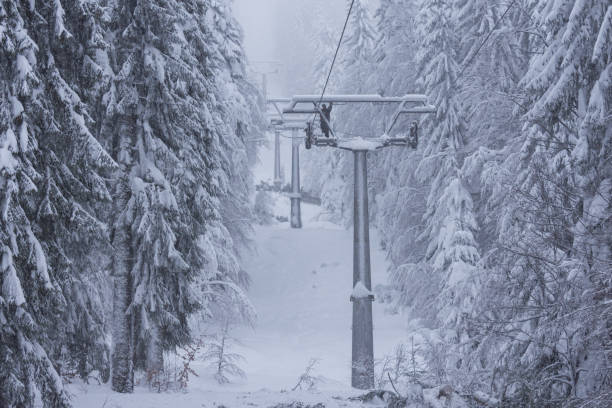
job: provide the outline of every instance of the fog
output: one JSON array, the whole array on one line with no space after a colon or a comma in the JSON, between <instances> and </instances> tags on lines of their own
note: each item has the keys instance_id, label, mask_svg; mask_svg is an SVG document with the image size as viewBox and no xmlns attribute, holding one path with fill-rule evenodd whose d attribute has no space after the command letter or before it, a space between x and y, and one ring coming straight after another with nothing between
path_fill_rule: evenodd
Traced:
<instances>
[{"instance_id":1,"label":"fog","mask_svg":"<svg viewBox=\"0 0 612 408\"><path fill-rule=\"evenodd\" d=\"M312 66L315 61L313 39L319 31L318 25L327 24L338 37L344 21L347 5L346 0L235 0L234 5L235 14L244 30L244 43L251 67L254 73L258 73L256 81L261 82L261 73L268 72L268 96L285 96L297 93L315 93L319 91L309 76L312 72Z\"/></svg>"}]
</instances>

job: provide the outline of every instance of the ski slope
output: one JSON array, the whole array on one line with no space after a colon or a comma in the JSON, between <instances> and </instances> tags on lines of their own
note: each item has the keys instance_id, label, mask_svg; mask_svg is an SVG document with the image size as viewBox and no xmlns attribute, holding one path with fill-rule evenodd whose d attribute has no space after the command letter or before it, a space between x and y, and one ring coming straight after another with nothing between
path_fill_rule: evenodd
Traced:
<instances>
[{"instance_id":1,"label":"ski slope","mask_svg":"<svg viewBox=\"0 0 612 408\"><path fill-rule=\"evenodd\" d=\"M351 327L352 305L349 300L352 289L352 232L327 222L315 221L317 208L309 205L304 205L304 229L292 231L287 224L271 227L261 227L257 228L258 252L250 262L253 285L250 293L259 315L257 326L252 333L246 332L241 337L245 346L245 355L252 364L248 367L251 387L292 388L310 360L317 359L316 372L326 378L323 387L332 388L347 387L350 383L351 349ZM402 317L384 314L385 305L374 304L375 338L375 353L377 358L389 354L397 343L406 339L407 332ZM383 255L380 251L372 250L373 285L384 283L386 267ZM372 241L376 242L375 233Z\"/></svg>"}]
</instances>

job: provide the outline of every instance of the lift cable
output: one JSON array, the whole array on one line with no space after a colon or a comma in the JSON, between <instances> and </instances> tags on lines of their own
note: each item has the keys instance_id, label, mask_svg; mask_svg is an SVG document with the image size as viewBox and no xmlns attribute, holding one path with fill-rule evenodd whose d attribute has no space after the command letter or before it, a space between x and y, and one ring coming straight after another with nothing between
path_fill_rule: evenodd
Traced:
<instances>
[{"instance_id":1,"label":"lift cable","mask_svg":"<svg viewBox=\"0 0 612 408\"><path fill-rule=\"evenodd\" d=\"M352 0L347 15L342 31L341 36L338 42L333 60L328 73L326 81L317 106L321 103L324 96L332 73L343 39L350 17L355 1L356 0ZM316 113L314 113L312 121L312 125L314 125L314 121L316 118Z\"/></svg>"},{"instance_id":2,"label":"lift cable","mask_svg":"<svg viewBox=\"0 0 612 408\"><path fill-rule=\"evenodd\" d=\"M458 78L462 76L464 72L467 68L473 61L478 54L489 39L493 33L498 27L498 26L504 19L512 7L516 2L516 0L513 0L508 6L504 13L503 13L501 17L494 25L494 26L480 45L474 54L470 58L459 73Z\"/></svg>"}]
</instances>

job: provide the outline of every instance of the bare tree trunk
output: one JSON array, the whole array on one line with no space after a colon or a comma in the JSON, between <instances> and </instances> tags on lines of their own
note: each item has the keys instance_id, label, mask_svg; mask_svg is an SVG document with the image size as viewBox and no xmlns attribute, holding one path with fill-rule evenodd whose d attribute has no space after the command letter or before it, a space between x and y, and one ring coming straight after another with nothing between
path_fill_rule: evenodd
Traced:
<instances>
[{"instance_id":1,"label":"bare tree trunk","mask_svg":"<svg viewBox=\"0 0 612 408\"><path fill-rule=\"evenodd\" d=\"M160 334L159 328L157 323L152 321L151 324L150 336L147 343L146 360L146 370L148 374L157 373L161 373L163 370L163 351L161 343Z\"/></svg>"},{"instance_id":2,"label":"bare tree trunk","mask_svg":"<svg viewBox=\"0 0 612 408\"><path fill-rule=\"evenodd\" d=\"M113 295L113 317L112 328L113 348L111 361L112 367L112 389L117 392L124 393L133 393L133 338L134 324L133 315L128 313L128 308L131 303L132 285L130 272L131 268L130 233L129 228L119 218L114 232L113 243L113 276L114 280ZM126 207L129 188L125 180L119 180L119 195L116 208L121 211Z\"/></svg>"}]
</instances>

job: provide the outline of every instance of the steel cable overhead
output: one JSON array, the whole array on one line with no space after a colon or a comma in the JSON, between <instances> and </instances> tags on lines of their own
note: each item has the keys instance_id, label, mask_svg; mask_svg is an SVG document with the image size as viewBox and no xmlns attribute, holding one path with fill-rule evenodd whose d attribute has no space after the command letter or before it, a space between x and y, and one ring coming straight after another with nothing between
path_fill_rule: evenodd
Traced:
<instances>
[{"instance_id":1,"label":"steel cable overhead","mask_svg":"<svg viewBox=\"0 0 612 408\"><path fill-rule=\"evenodd\" d=\"M350 17L355 1L356 0L352 0L344 24L340 38L338 42L332 62L327 76L321 96L317 104L317 108L319 106L323 98L325 93L336 61L338 56L341 45ZM311 122L311 125L314 125L314 121L316 118L316 113L315 113Z\"/></svg>"}]
</instances>

